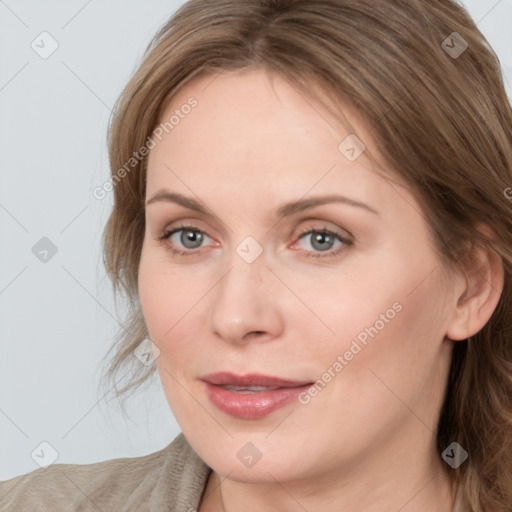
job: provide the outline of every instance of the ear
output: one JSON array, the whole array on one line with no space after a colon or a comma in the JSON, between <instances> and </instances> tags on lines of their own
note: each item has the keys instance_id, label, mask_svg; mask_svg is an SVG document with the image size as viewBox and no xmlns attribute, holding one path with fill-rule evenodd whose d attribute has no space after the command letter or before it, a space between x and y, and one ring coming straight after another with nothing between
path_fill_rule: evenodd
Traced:
<instances>
[{"instance_id":1,"label":"ear","mask_svg":"<svg viewBox=\"0 0 512 512\"><path fill-rule=\"evenodd\" d=\"M485 248L475 244L469 249L472 253L470 261L474 262L472 268L467 269L465 275L461 275L458 282L458 292L455 297L456 302L446 335L451 340L464 340L478 333L486 324L491 317L501 296L504 284L504 270L501 257L490 247ZM493 233L487 225L480 225L477 229L491 239Z\"/></svg>"}]
</instances>

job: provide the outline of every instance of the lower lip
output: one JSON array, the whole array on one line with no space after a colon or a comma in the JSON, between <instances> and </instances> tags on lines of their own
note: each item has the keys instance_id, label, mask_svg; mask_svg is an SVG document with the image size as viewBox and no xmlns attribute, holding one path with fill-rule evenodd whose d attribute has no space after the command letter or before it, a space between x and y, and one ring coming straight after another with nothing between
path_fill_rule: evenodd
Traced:
<instances>
[{"instance_id":1,"label":"lower lip","mask_svg":"<svg viewBox=\"0 0 512 512\"><path fill-rule=\"evenodd\" d=\"M219 386L205 382L207 395L211 402L219 409L223 412L237 418L244 419L256 419L264 417L298 399L298 396L312 386L312 383L298 387L282 388L270 391L265 391L253 393L239 393L227 390Z\"/></svg>"}]
</instances>

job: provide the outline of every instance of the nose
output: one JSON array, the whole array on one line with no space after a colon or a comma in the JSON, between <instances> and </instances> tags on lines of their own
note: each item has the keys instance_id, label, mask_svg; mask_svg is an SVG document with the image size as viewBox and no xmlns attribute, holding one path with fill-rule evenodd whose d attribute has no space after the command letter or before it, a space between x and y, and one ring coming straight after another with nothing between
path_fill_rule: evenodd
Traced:
<instances>
[{"instance_id":1,"label":"nose","mask_svg":"<svg viewBox=\"0 0 512 512\"><path fill-rule=\"evenodd\" d=\"M281 308L279 288L280 283L266 265L263 256L251 263L247 263L235 254L231 261L231 267L214 289L212 296L213 304L209 318L209 329L214 335L227 343L240 345L252 341L266 342L276 338L282 333L284 323Z\"/></svg>"}]
</instances>

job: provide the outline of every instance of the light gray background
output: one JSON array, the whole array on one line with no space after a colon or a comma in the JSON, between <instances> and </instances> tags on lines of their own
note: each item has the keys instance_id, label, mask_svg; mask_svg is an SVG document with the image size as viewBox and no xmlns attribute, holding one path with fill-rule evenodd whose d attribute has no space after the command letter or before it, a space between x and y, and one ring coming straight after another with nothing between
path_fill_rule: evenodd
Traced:
<instances>
[{"instance_id":1,"label":"light gray background","mask_svg":"<svg viewBox=\"0 0 512 512\"><path fill-rule=\"evenodd\" d=\"M109 178L105 135L111 107L135 68L154 31L184 2L157 0L76 0L70 1L0 0L0 348L0 481L38 468L30 454L45 440L59 452L58 463L89 463L119 457L134 457L157 451L165 446L180 432L158 383L131 398L128 411L134 422L126 421L120 413L98 401L97 388L101 362L117 326L110 287L101 262L100 235L111 207L111 194L101 202L93 197L92 190ZM463 2L500 57L508 83L512 85L512 0L467 0ZM30 46L43 30L49 32L60 46L48 59L42 59ZM31 248L44 236L56 245L58 252L45 264L35 257Z\"/></svg>"}]
</instances>

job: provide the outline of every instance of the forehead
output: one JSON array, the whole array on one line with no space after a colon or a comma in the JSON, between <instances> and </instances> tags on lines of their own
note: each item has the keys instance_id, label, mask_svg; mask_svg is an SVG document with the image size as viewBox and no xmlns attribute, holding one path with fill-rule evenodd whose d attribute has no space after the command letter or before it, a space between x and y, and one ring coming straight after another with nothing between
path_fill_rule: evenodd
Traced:
<instances>
[{"instance_id":1,"label":"forehead","mask_svg":"<svg viewBox=\"0 0 512 512\"><path fill-rule=\"evenodd\" d=\"M313 148L329 153L331 158L339 156L339 143L351 133L351 128L343 125L342 117L348 117L359 137L365 140L370 137L353 109L348 103L338 117L325 110L318 100L304 94L297 86L276 75L271 76L263 69L252 69L199 76L182 88L173 98L162 116L161 122L165 132L172 132L168 146L178 149L185 143L203 143L203 152L211 150L213 158L229 149L234 154L241 145L240 152L263 153L262 142L266 143L266 150L275 150L280 147L290 153L294 150ZM167 121L172 121L171 126L164 127ZM238 146L234 147L232 141L237 141ZM366 140L367 146L372 141ZM192 102L195 106L190 108Z\"/></svg>"},{"instance_id":2,"label":"forehead","mask_svg":"<svg viewBox=\"0 0 512 512\"><path fill-rule=\"evenodd\" d=\"M311 192L351 192L355 199L372 196L377 202L385 182L373 170L365 151L355 160L351 160L342 152L356 142L355 151L360 152L359 140L369 149L375 152L375 145L366 128L350 105L344 106L342 113L350 123L353 131L319 102L306 95L297 87L276 75L271 77L263 70L250 70L199 76L189 83L176 94L162 116L160 139L153 137L156 143L149 156L147 196L164 187L175 188L185 192L222 198L229 193L233 199L245 193L262 208L261 198L274 196L297 198Z\"/></svg>"}]
</instances>

